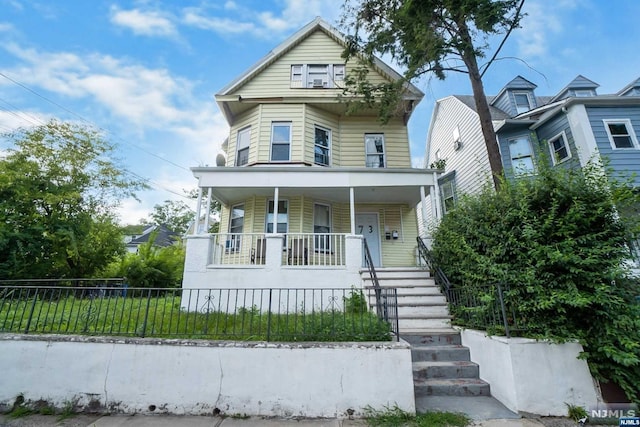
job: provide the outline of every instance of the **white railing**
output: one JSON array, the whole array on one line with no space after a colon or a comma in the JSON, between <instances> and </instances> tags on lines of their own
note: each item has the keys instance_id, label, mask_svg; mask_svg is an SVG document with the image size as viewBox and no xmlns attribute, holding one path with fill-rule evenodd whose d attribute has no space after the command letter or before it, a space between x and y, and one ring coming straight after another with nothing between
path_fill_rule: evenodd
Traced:
<instances>
[{"instance_id":1,"label":"white railing","mask_svg":"<svg viewBox=\"0 0 640 427\"><path fill-rule=\"evenodd\" d=\"M341 266L345 265L345 255L346 251L345 244L345 234L325 233L288 233L286 236L286 245L284 253L283 265L308 266Z\"/></svg>"},{"instance_id":2,"label":"white railing","mask_svg":"<svg viewBox=\"0 0 640 427\"><path fill-rule=\"evenodd\" d=\"M211 242L212 248L209 263L216 265L258 265L265 264L266 256L266 240L263 233L218 233L211 236L212 240Z\"/></svg>"}]
</instances>

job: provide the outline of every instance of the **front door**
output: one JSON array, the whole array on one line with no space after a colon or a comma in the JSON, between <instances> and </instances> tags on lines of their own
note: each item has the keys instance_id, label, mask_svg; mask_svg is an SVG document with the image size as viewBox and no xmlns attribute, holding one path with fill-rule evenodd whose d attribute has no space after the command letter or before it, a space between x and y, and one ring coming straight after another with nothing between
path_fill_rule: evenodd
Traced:
<instances>
[{"instance_id":1,"label":"front door","mask_svg":"<svg viewBox=\"0 0 640 427\"><path fill-rule=\"evenodd\" d=\"M356 214L356 234L362 235L366 241L375 267L381 267L380 246L380 241L378 219L378 215L369 213L367 214L361 213L363 214ZM365 265L364 252L363 253L363 266Z\"/></svg>"}]
</instances>

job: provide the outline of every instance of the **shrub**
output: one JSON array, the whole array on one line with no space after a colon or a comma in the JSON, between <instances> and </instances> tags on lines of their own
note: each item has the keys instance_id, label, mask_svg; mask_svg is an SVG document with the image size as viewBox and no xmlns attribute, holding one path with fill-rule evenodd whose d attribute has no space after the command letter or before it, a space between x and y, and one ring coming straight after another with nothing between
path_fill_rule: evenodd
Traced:
<instances>
[{"instance_id":1,"label":"shrub","mask_svg":"<svg viewBox=\"0 0 640 427\"><path fill-rule=\"evenodd\" d=\"M627 182L613 181L604 174L601 165L593 163L581 171L547 167L540 163L536 175L504 183L498 192L488 189L475 196L463 197L457 207L445 216L434 234L434 256L453 284L470 288L499 283L508 286L506 297L517 318L519 328L525 329L527 336L557 340L579 339L584 347L584 354L596 379L613 380L623 387L631 399L639 400L640 396L636 386L640 380L640 305L634 302L640 291L638 281L629 274L626 263L630 256L630 236L637 236L637 214L627 215L638 208L638 196Z\"/></svg>"}]
</instances>

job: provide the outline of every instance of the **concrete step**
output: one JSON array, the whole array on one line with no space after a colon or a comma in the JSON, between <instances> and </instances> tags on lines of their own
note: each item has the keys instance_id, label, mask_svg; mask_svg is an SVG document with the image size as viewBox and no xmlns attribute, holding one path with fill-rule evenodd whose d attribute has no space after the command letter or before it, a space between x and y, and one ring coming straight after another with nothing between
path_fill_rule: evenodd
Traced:
<instances>
[{"instance_id":1,"label":"concrete step","mask_svg":"<svg viewBox=\"0 0 640 427\"><path fill-rule=\"evenodd\" d=\"M414 295L442 295L439 288L433 285L418 285L414 284L406 285L402 285L398 286L391 283L380 283L381 288L396 288L398 296L403 295L411 296ZM375 290L372 285L365 285L364 288L369 295L374 295Z\"/></svg>"},{"instance_id":2,"label":"concrete step","mask_svg":"<svg viewBox=\"0 0 640 427\"><path fill-rule=\"evenodd\" d=\"M400 337L413 346L432 346L461 345L461 338L458 331L451 329L444 329L440 330L408 331L406 333L402 333Z\"/></svg>"},{"instance_id":3,"label":"concrete step","mask_svg":"<svg viewBox=\"0 0 640 427\"><path fill-rule=\"evenodd\" d=\"M448 307L444 304L426 304L414 305L416 304L403 305L399 303L397 308L399 316L408 318L412 317L419 318L426 316L428 318L438 317L439 318L449 318ZM375 308L375 305L371 306Z\"/></svg>"},{"instance_id":4,"label":"concrete step","mask_svg":"<svg viewBox=\"0 0 640 427\"><path fill-rule=\"evenodd\" d=\"M412 347L411 352L413 362L434 361L470 361L470 356L469 349L461 345L452 345L438 346L433 345L429 346L424 346Z\"/></svg>"},{"instance_id":5,"label":"concrete step","mask_svg":"<svg viewBox=\"0 0 640 427\"><path fill-rule=\"evenodd\" d=\"M439 362L427 361L422 362L413 362L413 380L439 379L479 378L479 369L478 365L470 361L443 361Z\"/></svg>"},{"instance_id":6,"label":"concrete step","mask_svg":"<svg viewBox=\"0 0 640 427\"><path fill-rule=\"evenodd\" d=\"M501 403L494 398L489 396L422 396L415 399L416 409L417 413L422 413L438 411L441 412L461 412L465 414L475 421L493 420L502 419L511 419L513 420L521 418L519 415L509 410ZM524 423L509 423L506 422L498 424L504 427L508 426L525 425ZM499 425L491 423L481 423L484 425ZM480 425L477 422L471 425Z\"/></svg>"},{"instance_id":7,"label":"concrete step","mask_svg":"<svg viewBox=\"0 0 640 427\"><path fill-rule=\"evenodd\" d=\"M435 286L435 281L433 278L425 277L383 277L377 276L380 286L385 286L396 287L404 285L413 286ZM373 279L369 276L363 276L361 278L365 286L372 285Z\"/></svg>"},{"instance_id":8,"label":"concrete step","mask_svg":"<svg viewBox=\"0 0 640 427\"><path fill-rule=\"evenodd\" d=\"M416 397L429 396L490 396L490 389L489 384L479 379L469 378L459 378L457 379L440 379L414 380L414 390Z\"/></svg>"},{"instance_id":9,"label":"concrete step","mask_svg":"<svg viewBox=\"0 0 640 427\"><path fill-rule=\"evenodd\" d=\"M401 334L405 331L426 330L447 328L451 328L450 316L444 317L439 316L430 318L424 317L417 318L413 317L408 318L400 316L398 321L399 325L399 329Z\"/></svg>"}]
</instances>

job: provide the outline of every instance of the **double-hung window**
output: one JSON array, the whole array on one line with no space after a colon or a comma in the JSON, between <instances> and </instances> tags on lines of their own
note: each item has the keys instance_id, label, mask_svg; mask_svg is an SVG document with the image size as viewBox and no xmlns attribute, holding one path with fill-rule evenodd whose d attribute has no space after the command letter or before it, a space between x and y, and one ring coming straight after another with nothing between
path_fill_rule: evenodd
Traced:
<instances>
[{"instance_id":1,"label":"double-hung window","mask_svg":"<svg viewBox=\"0 0 640 427\"><path fill-rule=\"evenodd\" d=\"M229 234L226 243L226 252L236 252L240 250L241 238L243 231L245 209L243 203L238 205L234 205L231 209L229 228Z\"/></svg>"},{"instance_id":2,"label":"double-hung window","mask_svg":"<svg viewBox=\"0 0 640 427\"><path fill-rule=\"evenodd\" d=\"M531 101L528 93L514 93L514 98L516 107L517 115L531 110Z\"/></svg>"},{"instance_id":3,"label":"double-hung window","mask_svg":"<svg viewBox=\"0 0 640 427\"><path fill-rule=\"evenodd\" d=\"M386 167L385 158L385 153L384 134L366 134L365 137L366 165L366 167L377 168L382 168Z\"/></svg>"},{"instance_id":4,"label":"double-hung window","mask_svg":"<svg viewBox=\"0 0 640 427\"><path fill-rule=\"evenodd\" d=\"M248 164L249 154L249 150L251 135L251 126L245 128L238 131L237 136L237 145L236 166L242 166Z\"/></svg>"},{"instance_id":5,"label":"double-hung window","mask_svg":"<svg viewBox=\"0 0 640 427\"><path fill-rule=\"evenodd\" d=\"M523 136L515 138L509 140L509 148L513 172L517 176L530 174L534 172L533 154L531 144L527 136Z\"/></svg>"},{"instance_id":6,"label":"double-hung window","mask_svg":"<svg viewBox=\"0 0 640 427\"><path fill-rule=\"evenodd\" d=\"M455 184L455 173L449 173L438 180L440 189L441 202L444 213L446 213L453 209L456 203Z\"/></svg>"},{"instance_id":7,"label":"double-hung window","mask_svg":"<svg viewBox=\"0 0 640 427\"><path fill-rule=\"evenodd\" d=\"M330 251L330 237L329 233L331 233L331 210L329 205L319 204L314 204L314 235L314 250L317 252L321 252Z\"/></svg>"},{"instance_id":8,"label":"double-hung window","mask_svg":"<svg viewBox=\"0 0 640 427\"><path fill-rule=\"evenodd\" d=\"M276 220L277 224L276 228L276 232L286 234L288 231L288 200L278 200L278 210ZM274 209L274 201L269 199L265 225L265 233L273 233Z\"/></svg>"},{"instance_id":9,"label":"double-hung window","mask_svg":"<svg viewBox=\"0 0 640 427\"><path fill-rule=\"evenodd\" d=\"M561 163L571 158L571 153L567 141L566 136L564 130L563 132L550 139L549 142L550 151L552 156L552 160L554 165Z\"/></svg>"},{"instance_id":10,"label":"double-hung window","mask_svg":"<svg viewBox=\"0 0 640 427\"><path fill-rule=\"evenodd\" d=\"M272 125L271 150L271 161L290 161L291 130L291 122L273 122Z\"/></svg>"},{"instance_id":11,"label":"double-hung window","mask_svg":"<svg viewBox=\"0 0 640 427\"><path fill-rule=\"evenodd\" d=\"M612 120L606 119L604 122L606 131L613 149L631 149L638 148L638 142L631 123L630 119L620 119Z\"/></svg>"},{"instance_id":12,"label":"double-hung window","mask_svg":"<svg viewBox=\"0 0 640 427\"><path fill-rule=\"evenodd\" d=\"M295 64L291 66L291 73L290 77L291 83L291 88L325 89L330 88L341 87L340 83L345 80L346 72L345 64Z\"/></svg>"},{"instance_id":13,"label":"double-hung window","mask_svg":"<svg viewBox=\"0 0 640 427\"><path fill-rule=\"evenodd\" d=\"M314 152L314 163L319 165L326 166L330 166L330 154L331 134L330 130L320 127L316 126L315 129Z\"/></svg>"}]
</instances>

